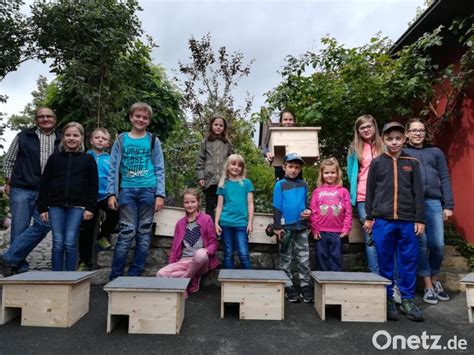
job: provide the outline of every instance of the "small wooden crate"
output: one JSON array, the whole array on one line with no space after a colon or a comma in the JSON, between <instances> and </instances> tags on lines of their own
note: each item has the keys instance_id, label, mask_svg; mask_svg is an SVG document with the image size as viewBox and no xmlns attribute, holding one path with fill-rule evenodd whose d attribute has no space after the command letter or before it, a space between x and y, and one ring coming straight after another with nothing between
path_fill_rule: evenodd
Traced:
<instances>
[{"instance_id":1,"label":"small wooden crate","mask_svg":"<svg viewBox=\"0 0 474 355\"><path fill-rule=\"evenodd\" d=\"M129 316L129 321L128 332L138 334L179 334L185 314L185 298L184 293L189 283L190 278L176 278L136 277L119 277L104 286L104 290L108 292L109 297L108 302L107 333L110 333L117 323L121 316Z\"/></svg>"},{"instance_id":2,"label":"small wooden crate","mask_svg":"<svg viewBox=\"0 0 474 355\"><path fill-rule=\"evenodd\" d=\"M349 243L365 243L364 232L364 231L361 225L357 216L356 214L352 219L352 227L349 236Z\"/></svg>"},{"instance_id":3,"label":"small wooden crate","mask_svg":"<svg viewBox=\"0 0 474 355\"><path fill-rule=\"evenodd\" d=\"M387 310L386 286L392 282L374 273L352 272L335 272L313 271L310 276L315 280L314 285L314 291L315 297L314 304L316 311L323 321L325 318L325 309L326 305L341 305L341 321L372 322L387 322L386 316Z\"/></svg>"},{"instance_id":4,"label":"small wooden crate","mask_svg":"<svg viewBox=\"0 0 474 355\"><path fill-rule=\"evenodd\" d=\"M164 207L161 211L155 214L154 221L156 224L155 235L163 237L173 237L175 228L177 221L185 215L184 209L176 207ZM265 233L265 229L268 224L273 222L273 217L271 214L259 213L254 213L254 230L249 236L249 243L270 244L277 244L276 236L268 237Z\"/></svg>"},{"instance_id":5,"label":"small wooden crate","mask_svg":"<svg viewBox=\"0 0 474 355\"><path fill-rule=\"evenodd\" d=\"M468 318L469 323L474 323L473 311L474 309L474 273L470 273L460 280L461 283L465 284L466 288L466 298L467 302Z\"/></svg>"},{"instance_id":6,"label":"small wooden crate","mask_svg":"<svg viewBox=\"0 0 474 355\"><path fill-rule=\"evenodd\" d=\"M240 303L239 318L242 319L275 320L284 320L284 286L289 280L285 273L279 270L220 270L218 279L221 283L221 318L224 318L224 303Z\"/></svg>"},{"instance_id":7,"label":"small wooden crate","mask_svg":"<svg viewBox=\"0 0 474 355\"><path fill-rule=\"evenodd\" d=\"M95 272L49 272L29 272L12 276L0 280L0 284L3 284L2 301L0 320L0 324L4 324L21 314L21 326L70 327L86 314L89 310L90 279Z\"/></svg>"},{"instance_id":8,"label":"small wooden crate","mask_svg":"<svg viewBox=\"0 0 474 355\"><path fill-rule=\"evenodd\" d=\"M319 154L318 134L322 127L269 127L266 139L266 144L269 150L274 156L272 166L282 166L284 157L289 153L298 153L304 160L306 164L311 164L317 161Z\"/></svg>"}]
</instances>

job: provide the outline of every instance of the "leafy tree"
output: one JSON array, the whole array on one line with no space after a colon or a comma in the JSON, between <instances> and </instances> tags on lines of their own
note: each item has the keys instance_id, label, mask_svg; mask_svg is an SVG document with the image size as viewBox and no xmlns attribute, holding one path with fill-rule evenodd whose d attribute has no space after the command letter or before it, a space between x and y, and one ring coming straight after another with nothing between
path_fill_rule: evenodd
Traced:
<instances>
[{"instance_id":1,"label":"leafy tree","mask_svg":"<svg viewBox=\"0 0 474 355\"><path fill-rule=\"evenodd\" d=\"M433 110L433 85L448 79L456 84L457 75L452 67L440 68L432 62L430 55L431 48L442 45L441 27L430 33L424 34L418 41L404 48L394 56L390 53L392 44L389 40L378 35L371 39L370 43L357 48L346 48L332 37L324 37L321 41L324 46L318 53L308 52L298 57L288 56L282 74L283 82L266 95L270 110L289 108L296 112L297 120L300 124L310 126L321 126L321 151L323 156L335 156L344 163L348 144L352 139L354 121L358 116L369 113L375 116L380 124L392 119L409 117L417 114L425 115ZM463 84L456 89L458 93L469 82L468 78L472 73L472 64L464 67L461 71L464 76L460 80ZM468 35L464 40L469 49L463 59L472 52ZM472 36L473 31L465 31ZM454 92L440 94L443 96ZM443 115L450 114L446 110Z\"/></svg>"},{"instance_id":2,"label":"leafy tree","mask_svg":"<svg viewBox=\"0 0 474 355\"><path fill-rule=\"evenodd\" d=\"M16 70L19 65L24 61L30 58L33 49L30 40L30 34L26 17L20 11L20 7L25 3L22 1L0 1L0 51L2 54L2 59L0 62L0 83L9 72Z\"/></svg>"},{"instance_id":3,"label":"leafy tree","mask_svg":"<svg viewBox=\"0 0 474 355\"><path fill-rule=\"evenodd\" d=\"M254 60L245 64L243 54L239 51L229 53L225 46L221 47L215 52L211 43L211 37L208 33L199 40L192 37L188 42L191 54L189 58L191 62L186 64L179 61L179 72L184 75L183 86L184 95L183 100L183 107L191 113L193 122L193 127L204 135L210 118L217 114L224 115L231 127L234 120L245 119L251 109L253 97L247 96L243 107L236 107L233 92L240 80L250 74L250 68Z\"/></svg>"},{"instance_id":4,"label":"leafy tree","mask_svg":"<svg viewBox=\"0 0 474 355\"><path fill-rule=\"evenodd\" d=\"M31 102L26 105L21 113L16 115L11 115L8 119L8 126L13 130L21 130L25 128L30 127L34 125L34 121L35 113L37 109L43 106L47 106L47 94L49 85L46 77L40 75L36 82L37 84L37 89L30 93L33 98Z\"/></svg>"},{"instance_id":5,"label":"leafy tree","mask_svg":"<svg viewBox=\"0 0 474 355\"><path fill-rule=\"evenodd\" d=\"M246 119L251 109L253 98L248 93L243 106L237 106L232 92L238 85L241 79L250 75L250 67L255 60L245 61L243 53L239 51L230 53L225 46L221 47L216 51L212 47L210 33L198 40L192 37L188 42L191 53L189 63L179 62L179 71L185 78L181 82L184 93L182 106L189 112L192 118L192 127L172 133L170 137L177 137L184 132L191 145L183 146L179 138L176 143L172 143L170 139L166 140L167 149L172 149L187 157L187 163L178 160L181 165L173 165L168 168L172 175L177 168L182 176L180 181L176 180L170 183L174 185L173 193L180 191L186 186L195 186L194 167L199 144L207 133L210 118L215 115L222 115L227 121L229 128L229 133L235 152L242 155L245 159L249 178L253 181L255 188L256 210L260 212L270 212L274 177L273 169L264 163L263 156L252 140L255 121Z\"/></svg>"},{"instance_id":6,"label":"leafy tree","mask_svg":"<svg viewBox=\"0 0 474 355\"><path fill-rule=\"evenodd\" d=\"M154 45L149 37L146 45L140 39L143 34L140 22L136 14L140 9L137 1L130 0L118 2L113 0L75 2L66 0L59 0L55 2L35 2L32 6L32 30L39 49L39 59L52 59L50 70L58 76L53 83L48 103L57 112L60 125L68 121L74 120L82 122L88 130L97 126L103 126L117 130L128 128L128 108L134 102L142 99L148 101L156 111L152 118L153 126L161 137L166 136L166 131L181 114L178 104L179 98L178 92L168 81L163 71L151 64L150 53Z\"/></svg>"}]
</instances>

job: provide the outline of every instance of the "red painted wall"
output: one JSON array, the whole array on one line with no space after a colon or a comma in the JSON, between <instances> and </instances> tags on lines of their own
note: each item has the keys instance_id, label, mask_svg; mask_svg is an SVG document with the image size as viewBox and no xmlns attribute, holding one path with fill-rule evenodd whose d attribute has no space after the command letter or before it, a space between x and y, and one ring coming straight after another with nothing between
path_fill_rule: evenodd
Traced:
<instances>
[{"instance_id":1,"label":"red painted wall","mask_svg":"<svg viewBox=\"0 0 474 355\"><path fill-rule=\"evenodd\" d=\"M435 144L441 148L446 155L452 183L455 203L454 215L454 219L458 232L470 243L474 244L474 98L472 94L474 90L469 90L459 101L455 111L459 114L449 118L449 121L442 125L437 131L434 138ZM440 100L436 108L438 112L442 112L446 104L446 100Z\"/></svg>"}]
</instances>

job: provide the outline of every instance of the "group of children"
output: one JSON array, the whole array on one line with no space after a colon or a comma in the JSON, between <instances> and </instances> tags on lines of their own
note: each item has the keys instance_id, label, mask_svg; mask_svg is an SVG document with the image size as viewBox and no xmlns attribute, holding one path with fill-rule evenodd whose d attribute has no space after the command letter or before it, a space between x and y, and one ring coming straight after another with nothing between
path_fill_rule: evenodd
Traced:
<instances>
[{"instance_id":1,"label":"group of children","mask_svg":"<svg viewBox=\"0 0 474 355\"><path fill-rule=\"evenodd\" d=\"M427 129L421 120L412 120L407 124L409 145L407 149L416 159L403 151L406 136L405 127L397 122L386 123L379 137L376 120L368 114L356 119L354 138L348 156L348 172L350 192L342 186L342 169L335 158L324 159L320 164L317 186L307 204L308 186L301 176L304 160L296 153L290 153L285 157L282 172L275 184L273 198L273 229L280 243L279 267L290 277L284 292L289 302L311 302L313 298L309 275L310 271L308 238L310 231L314 239L317 269L327 271L342 271L342 240L349 235L352 224L352 205L356 207L366 232L366 247L369 270L394 281L388 288L388 319L398 319L398 311L392 299L393 288L401 294L401 309L412 320L423 320L421 312L413 301L417 272L424 278L427 289L424 298L433 301L450 299L437 279L443 254L442 221L452 215L453 202L445 160L440 150L432 147L425 154L424 137ZM91 230L100 209L106 212L106 222L102 224L100 239L108 248L107 237L119 220L119 233L115 248L110 279L123 275L131 243L135 240L135 253L127 275L138 276L142 274L149 247L154 214L164 206L164 168L163 155L159 139L146 131L152 117L152 108L145 103L135 103L130 110L131 131L120 135L113 145L111 155L106 153L111 138L106 129L98 128L91 133L91 151L84 155L84 130L80 124L71 121L65 126L60 151L50 156L41 182L39 208L42 219L50 219L53 235L53 270L75 270L78 262L76 240L82 221L83 225L80 241L81 261L90 264ZM222 238L224 249L223 268L234 268L234 249L238 254L242 268L251 269L247 237L253 230L254 203L253 199L254 187L246 175L244 158L233 152L225 119L219 116L210 120L209 131L200 147L196 165L197 180L206 197L206 213L200 212L200 191L188 188L182 195L185 214L176 224L168 265L157 272L160 277L190 277L191 281L187 292L197 292L201 275L217 267L218 235ZM294 256L299 274L299 291L293 284L290 266ZM282 117L294 125L294 115L286 110ZM427 244L436 247L427 254ZM420 164L430 164L420 171ZM433 175L440 172L439 181Z\"/></svg>"},{"instance_id":2,"label":"group of children","mask_svg":"<svg viewBox=\"0 0 474 355\"><path fill-rule=\"evenodd\" d=\"M417 276L423 277L425 287L423 299L426 303L435 304L439 301L448 301L449 297L438 280L438 276L444 254L444 245L443 222L451 217L454 205L452 191L445 157L441 150L428 144L429 134L426 124L419 118L410 119L405 126L397 122L390 122L383 126L381 138L378 132L377 122L373 116L365 115L358 118L355 123L354 139L349 150L347 167L352 205L357 208L360 220L365 229L366 249L367 258L370 271L381 275L392 281L387 290L387 316L389 320L398 320L397 302L410 320L423 321L422 312L414 301Z\"/></svg>"}]
</instances>

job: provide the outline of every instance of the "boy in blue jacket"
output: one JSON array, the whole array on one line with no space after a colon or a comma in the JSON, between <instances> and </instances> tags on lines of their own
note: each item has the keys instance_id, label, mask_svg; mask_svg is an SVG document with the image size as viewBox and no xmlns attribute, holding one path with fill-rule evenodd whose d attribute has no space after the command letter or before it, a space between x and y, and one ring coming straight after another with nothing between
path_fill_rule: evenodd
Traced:
<instances>
[{"instance_id":1,"label":"boy in blue jacket","mask_svg":"<svg viewBox=\"0 0 474 355\"><path fill-rule=\"evenodd\" d=\"M165 181L163 153L159 139L145 130L151 122L152 109L148 104L139 102L132 105L129 116L132 124L132 130L119 136L113 146L110 158L110 171L108 179L107 191L109 208L115 210L119 209L119 234L115 248L110 277L110 281L123 275L131 243L134 238L136 242L135 253L131 265L128 271L128 276L138 276L142 274L149 248L154 214L163 208L165 193Z\"/></svg>"},{"instance_id":2,"label":"boy in blue jacket","mask_svg":"<svg viewBox=\"0 0 474 355\"><path fill-rule=\"evenodd\" d=\"M311 286L309 285L310 279L308 232L308 227L307 220L311 214L311 210L307 209L307 183L297 177L302 171L303 160L297 153L289 153L284 160L283 168L285 172L284 178L276 182L274 189L273 200L274 231L281 243L280 245L279 268L285 272L290 280L285 288L285 296L289 302L295 303L300 301L299 294L293 284L291 271L290 267L292 259L292 255L295 254L300 281L300 292L304 302L312 302L313 299Z\"/></svg>"},{"instance_id":3,"label":"boy in blue jacket","mask_svg":"<svg viewBox=\"0 0 474 355\"><path fill-rule=\"evenodd\" d=\"M92 219L82 221L79 238L79 264L78 271L82 271L91 270L93 266L91 261L92 257L92 252L95 239L98 247L102 250L109 250L111 247L110 240L110 236L113 232L118 222L118 212L109 208L107 202L107 196L106 192L110 157L107 150L110 145L110 134L106 128L99 127L93 130L90 136L91 149L87 153L93 156L97 165L99 181L99 185L97 207L97 212ZM106 217L100 225L100 210Z\"/></svg>"},{"instance_id":4,"label":"boy in blue jacket","mask_svg":"<svg viewBox=\"0 0 474 355\"><path fill-rule=\"evenodd\" d=\"M368 234L372 233L376 249L380 275L391 280L392 284L387 287L387 319L392 320L398 320L398 311L392 297L394 281L394 259L396 254L399 277L398 284L402 299L401 310L407 315L408 319L415 321L423 321L423 314L415 302L415 292L417 271L418 245L417 237L424 233L424 198L418 161L402 151L406 138L404 126L397 122L389 122L383 128L383 142L387 148L386 152L374 159L369 168L365 206L367 215L364 227Z\"/></svg>"}]
</instances>

